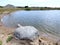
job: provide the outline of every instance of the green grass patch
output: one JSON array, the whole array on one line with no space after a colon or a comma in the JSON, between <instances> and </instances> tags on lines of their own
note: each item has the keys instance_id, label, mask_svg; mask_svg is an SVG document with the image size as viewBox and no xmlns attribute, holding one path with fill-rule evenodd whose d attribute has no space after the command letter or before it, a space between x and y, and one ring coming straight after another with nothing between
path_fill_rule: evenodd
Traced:
<instances>
[{"instance_id":1,"label":"green grass patch","mask_svg":"<svg viewBox=\"0 0 60 45\"><path fill-rule=\"evenodd\" d=\"M6 41L7 43L13 39L13 37L12 36L8 36L8 37Z\"/></svg>"},{"instance_id":2,"label":"green grass patch","mask_svg":"<svg viewBox=\"0 0 60 45\"><path fill-rule=\"evenodd\" d=\"M30 11L28 10L32 10L29 8L25 8L25 10Z\"/></svg>"},{"instance_id":3,"label":"green grass patch","mask_svg":"<svg viewBox=\"0 0 60 45\"><path fill-rule=\"evenodd\" d=\"M4 8L0 8L0 14L4 14L2 13L6 11L10 13L16 11L20 10L24 10L24 8L6 8L8 9Z\"/></svg>"},{"instance_id":4,"label":"green grass patch","mask_svg":"<svg viewBox=\"0 0 60 45\"><path fill-rule=\"evenodd\" d=\"M2 41L0 39L0 45L2 45Z\"/></svg>"}]
</instances>

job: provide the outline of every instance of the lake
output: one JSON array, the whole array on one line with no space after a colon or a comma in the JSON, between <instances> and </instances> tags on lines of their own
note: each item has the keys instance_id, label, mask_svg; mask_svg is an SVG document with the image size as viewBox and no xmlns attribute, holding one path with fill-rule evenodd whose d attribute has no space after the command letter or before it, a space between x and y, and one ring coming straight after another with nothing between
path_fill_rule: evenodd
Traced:
<instances>
[{"instance_id":1,"label":"lake","mask_svg":"<svg viewBox=\"0 0 60 45\"><path fill-rule=\"evenodd\" d=\"M1 20L5 26L10 27L17 27L17 24L21 24L23 26L33 26L37 28L38 30L51 33L52 34L54 34L60 36L60 10L41 10L37 11L38 10L34 11L17 11L3 17Z\"/></svg>"}]
</instances>

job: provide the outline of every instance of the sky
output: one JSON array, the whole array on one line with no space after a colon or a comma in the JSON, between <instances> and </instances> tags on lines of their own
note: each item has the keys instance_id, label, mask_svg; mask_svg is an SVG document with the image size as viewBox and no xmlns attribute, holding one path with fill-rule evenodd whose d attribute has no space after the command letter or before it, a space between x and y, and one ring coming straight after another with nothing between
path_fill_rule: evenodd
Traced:
<instances>
[{"instance_id":1,"label":"sky","mask_svg":"<svg viewBox=\"0 0 60 45\"><path fill-rule=\"evenodd\" d=\"M17 6L32 6L45 7L60 7L60 0L0 0L0 6L4 6L8 4L11 4Z\"/></svg>"}]
</instances>

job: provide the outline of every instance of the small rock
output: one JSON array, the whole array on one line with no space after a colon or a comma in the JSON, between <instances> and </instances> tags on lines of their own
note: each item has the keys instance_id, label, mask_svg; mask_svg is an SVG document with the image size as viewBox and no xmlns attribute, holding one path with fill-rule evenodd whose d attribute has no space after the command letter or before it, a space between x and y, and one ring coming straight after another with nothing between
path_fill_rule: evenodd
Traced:
<instances>
[{"instance_id":1,"label":"small rock","mask_svg":"<svg viewBox=\"0 0 60 45\"><path fill-rule=\"evenodd\" d=\"M3 38L4 36L2 33L0 37Z\"/></svg>"}]
</instances>

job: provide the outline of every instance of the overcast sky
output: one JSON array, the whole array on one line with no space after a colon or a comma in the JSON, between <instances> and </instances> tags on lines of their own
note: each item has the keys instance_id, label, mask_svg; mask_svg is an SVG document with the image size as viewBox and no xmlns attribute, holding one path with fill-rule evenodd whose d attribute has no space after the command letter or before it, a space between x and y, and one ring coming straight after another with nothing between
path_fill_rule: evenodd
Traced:
<instances>
[{"instance_id":1,"label":"overcast sky","mask_svg":"<svg viewBox=\"0 0 60 45\"><path fill-rule=\"evenodd\" d=\"M26 6L26 5L30 6L34 6L47 7L60 7L60 0L0 0L0 5L3 6L9 4L11 4L17 6Z\"/></svg>"}]
</instances>

